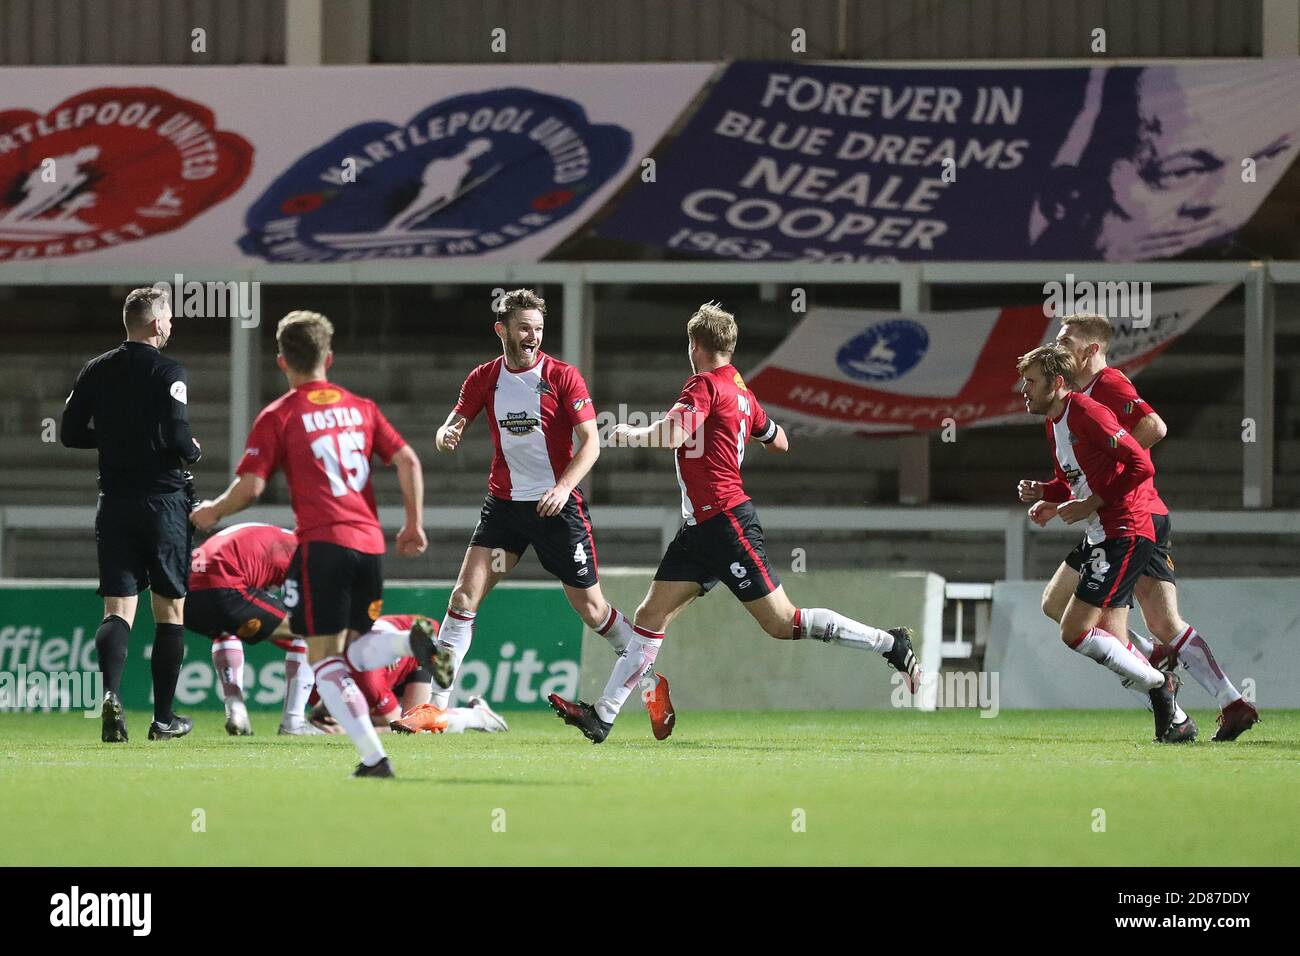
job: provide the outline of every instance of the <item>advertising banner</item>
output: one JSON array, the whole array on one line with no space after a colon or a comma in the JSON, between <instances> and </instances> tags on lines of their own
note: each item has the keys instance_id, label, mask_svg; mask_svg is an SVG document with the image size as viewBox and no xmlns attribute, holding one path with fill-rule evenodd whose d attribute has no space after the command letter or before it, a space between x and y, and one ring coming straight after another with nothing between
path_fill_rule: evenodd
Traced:
<instances>
[{"instance_id":1,"label":"advertising banner","mask_svg":"<svg viewBox=\"0 0 1300 956\"><path fill-rule=\"evenodd\" d=\"M813 309L746 380L776 420L808 432L917 432L940 429L947 419L959 426L1028 420L1018 388L1017 357L1056 337L1060 324L1041 305L944 312L905 313L842 309ZM1118 324L1108 353L1109 363L1132 376L1145 367L1229 293L1232 283L1153 292L1136 283L1120 291L1144 318ZM1108 297L1116 290L1095 290Z\"/></svg>"},{"instance_id":2,"label":"advertising banner","mask_svg":"<svg viewBox=\"0 0 1300 956\"><path fill-rule=\"evenodd\" d=\"M0 711L93 710L96 714L103 691L93 641L102 615L102 600L94 593L94 584L51 586L14 581L0 588ZM471 696L483 696L496 709L541 709L551 692L572 698L577 692L582 626L558 585L501 584L480 609L471 650L463 665L451 702L460 706ZM180 712L222 708L222 699L210 658L211 640L186 631L186 657L177 683L176 706ZM244 690L250 709L279 710L284 699L284 651L267 642L245 644ZM149 654L155 629L147 597L137 611L121 689L124 703L130 709L152 709L152 689ZM385 586L384 613L422 613L440 620L450 595L450 586L409 585L394 581Z\"/></svg>"},{"instance_id":3,"label":"advertising banner","mask_svg":"<svg viewBox=\"0 0 1300 956\"><path fill-rule=\"evenodd\" d=\"M539 260L601 207L696 95L715 67L709 64L503 65L490 66L192 67L133 69L127 86L120 70L93 68L21 68L0 70L0 274L5 263L73 259L83 263L218 266L453 258L483 262Z\"/></svg>"},{"instance_id":4,"label":"advertising banner","mask_svg":"<svg viewBox=\"0 0 1300 956\"><path fill-rule=\"evenodd\" d=\"M1300 63L1292 61L1132 65L1128 66L1005 68L874 67L742 61L731 65L661 157L655 183L638 183L599 228L600 234L708 259L825 262L988 260L1142 261L1168 258L1206 245L1227 245L1269 194L1300 148Z\"/></svg>"}]
</instances>

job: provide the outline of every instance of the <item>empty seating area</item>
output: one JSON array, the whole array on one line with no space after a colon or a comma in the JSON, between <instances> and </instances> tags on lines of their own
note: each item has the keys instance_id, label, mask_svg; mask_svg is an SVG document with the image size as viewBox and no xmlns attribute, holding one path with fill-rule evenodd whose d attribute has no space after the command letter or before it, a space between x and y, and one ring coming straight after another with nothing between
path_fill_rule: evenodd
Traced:
<instances>
[{"instance_id":1,"label":"empty seating area","mask_svg":"<svg viewBox=\"0 0 1300 956\"><path fill-rule=\"evenodd\" d=\"M321 286L264 288L262 326L243 334L257 335L258 408L285 389L274 359L274 323L290 308L317 308L337 325L335 381L376 400L424 460L428 505L476 506L484 495L492 442L482 422L470 427L457 455L439 455L432 442L468 369L498 354L485 287ZM6 326L7 373L0 381L0 505L94 505L94 455L47 441L77 370L88 358L121 340L118 312L125 287L0 288L0 315ZM1243 357L1240 289L1138 377L1138 386L1169 424L1170 436L1154 451L1162 494L1176 510L1241 508ZM794 323L785 289L761 299L751 286L705 287L603 287L596 296L595 368L585 370L598 411L664 412L689 373L683 324L699 301L717 296L736 311L742 327L736 365L746 373L777 345ZM761 510L782 505L879 506L898 503L900 442L891 438L796 438L789 456L767 455L754 448L745 459L746 484ZM958 580L989 580L1002 575L1002 540L967 534L850 533L829 528L769 534L773 562L779 571L797 546L819 567L926 568ZM960 430L954 443L929 438L933 504L1011 506L1017 478L1047 476L1051 465L1039 421L1026 418L1025 425ZM170 349L190 370L190 419L206 453L195 474L199 493L211 497L225 487L240 449L229 448L230 330L222 318L178 318ZM650 566L659 558L659 530L601 530L601 508L618 505L675 506L679 492L670 460L662 450L607 450L585 485L593 506L602 564ZM1275 505L1282 509L1300 505L1300 291L1282 286L1277 295ZM77 577L95 573L91 530L6 530L0 564L6 576ZM1296 574L1295 543L1284 537L1236 541L1177 536L1180 571L1186 574ZM454 575L471 528L431 534L431 554L416 562L389 557L392 577L445 578ZM897 308L893 287L810 289L809 306ZM1034 302L1034 288L935 291L934 308ZM1063 549L1061 538L1033 535L1028 550L1028 573L1049 574ZM544 289L551 307L545 350L561 354L560 290ZM380 504L399 504L395 472L375 469ZM285 504L283 481L274 482L263 501ZM535 577L541 570L530 557L519 573Z\"/></svg>"}]
</instances>

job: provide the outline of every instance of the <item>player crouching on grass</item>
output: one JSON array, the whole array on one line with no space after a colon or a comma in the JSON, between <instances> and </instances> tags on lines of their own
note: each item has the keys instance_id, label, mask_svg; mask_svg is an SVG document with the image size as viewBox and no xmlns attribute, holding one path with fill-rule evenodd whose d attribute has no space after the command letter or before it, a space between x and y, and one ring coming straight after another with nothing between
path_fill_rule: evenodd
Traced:
<instances>
[{"instance_id":1,"label":"player crouching on grass","mask_svg":"<svg viewBox=\"0 0 1300 956\"><path fill-rule=\"evenodd\" d=\"M1145 485L1156 473L1148 453L1099 402L1071 390L1076 368L1074 356L1062 345L1053 343L1032 350L1017 361L1027 412L1044 416L1047 438L1054 455L1055 479L1047 483L1021 482L1022 499L1028 483L1041 501L1060 504L1055 513L1068 525L1088 519L1086 537L1089 553L1075 590L1060 619L1060 638L1069 648L1097 662L1149 694L1155 719L1155 741L1174 742L1182 735L1175 728L1179 677L1156 670L1130 642L1103 627L1107 609L1124 609L1156 546L1150 495Z\"/></svg>"},{"instance_id":2,"label":"player crouching on grass","mask_svg":"<svg viewBox=\"0 0 1300 956\"><path fill-rule=\"evenodd\" d=\"M269 640L286 651L285 668L286 689L279 735L315 735L323 732L306 721L304 710L316 680L308 663L306 641L291 632L284 597L268 589L282 587L298 541L291 531L268 524L249 522L223 529L194 550L191 562L190 599L185 603L184 622L187 629L212 639L212 660L224 700L227 733L234 736L253 735L243 690L244 645Z\"/></svg>"},{"instance_id":3,"label":"player crouching on grass","mask_svg":"<svg viewBox=\"0 0 1300 956\"><path fill-rule=\"evenodd\" d=\"M768 417L731 362L739 332L734 317L715 303L703 304L687 323L689 361L694 373L666 417L642 429L620 424L611 431L610 444L672 448L682 499L683 525L665 553L650 588L635 617L635 637L618 660L603 693L594 706L550 695L549 701L556 714L595 743L604 741L630 692L652 669L669 623L691 602L723 580L766 633L779 640L811 639L881 654L905 679L911 693L920 687L921 673L906 626L883 630L823 608L796 608L787 597L766 557L763 530L739 474L747 439L754 438L771 451L788 452L786 432Z\"/></svg>"},{"instance_id":4,"label":"player crouching on grass","mask_svg":"<svg viewBox=\"0 0 1300 956\"><path fill-rule=\"evenodd\" d=\"M506 721L493 711L482 697L473 697L466 708L443 708L431 703L431 676L413 657L407 656L385 667L353 675L369 706L372 722L378 732L394 731L400 733L461 733L466 731L503 732L509 730ZM419 624L433 637L439 630L437 620L421 615L383 615L374 624L371 631L401 635ZM341 732L321 704L316 704L310 717L312 723L329 733Z\"/></svg>"},{"instance_id":5,"label":"player crouching on grass","mask_svg":"<svg viewBox=\"0 0 1300 956\"><path fill-rule=\"evenodd\" d=\"M1152 557L1135 586L1134 595L1156 643L1129 628L1126 635L1157 669L1170 670L1179 662L1216 701L1221 710L1214 742L1233 741L1261 719L1257 709L1242 696L1217 661L1206 639L1179 615L1176 580L1170 544L1171 518L1152 481L1147 482L1157 543ZM1110 320L1101 315L1085 314L1064 317L1056 341L1070 350L1076 360L1076 388L1106 407L1141 446L1149 450L1167 434L1164 422L1119 369L1107 365L1107 353L1113 330ZM1084 541L1069 554L1045 589L1043 597L1043 612L1058 622L1089 552ZM1044 526L1055 514L1055 506L1045 502L1032 508L1034 522ZM1182 724L1183 717L1176 715L1175 725L1189 728L1188 740L1195 736L1195 722ZM1031 484L1025 500L1035 500ZM1126 632L1103 624L1115 634Z\"/></svg>"}]
</instances>

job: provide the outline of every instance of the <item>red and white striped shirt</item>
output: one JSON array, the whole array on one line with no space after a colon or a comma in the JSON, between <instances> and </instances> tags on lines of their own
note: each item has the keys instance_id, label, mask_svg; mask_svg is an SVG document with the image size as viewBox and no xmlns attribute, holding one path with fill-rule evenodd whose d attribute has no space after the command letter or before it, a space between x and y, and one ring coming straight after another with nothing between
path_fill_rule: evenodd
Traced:
<instances>
[{"instance_id":1,"label":"red and white striped shirt","mask_svg":"<svg viewBox=\"0 0 1300 956\"><path fill-rule=\"evenodd\" d=\"M740 471L746 443L750 438L768 442L776 433L776 424L769 419L758 400L732 364L691 376L668 416L692 437L674 452L677 475L682 494L682 516L688 526L707 520L750 499L744 489Z\"/></svg>"},{"instance_id":2,"label":"red and white striped shirt","mask_svg":"<svg viewBox=\"0 0 1300 956\"><path fill-rule=\"evenodd\" d=\"M1101 404L1113 413L1121 425L1131 433L1137 424L1154 410L1138 393L1126 375L1118 369L1108 366L1100 371L1082 392ZM1151 510L1153 514L1167 515L1170 511L1157 493L1153 479L1143 485L1151 498Z\"/></svg>"},{"instance_id":3,"label":"red and white striped shirt","mask_svg":"<svg viewBox=\"0 0 1300 956\"><path fill-rule=\"evenodd\" d=\"M1058 418L1045 420L1047 437L1054 454L1055 479L1043 485L1043 500L1058 503L1072 499L1083 500L1096 493L1104 502L1088 524L1086 533L1089 544L1097 544L1107 539L1134 536L1155 540L1151 511L1151 496L1143 486L1155 473L1149 454L1128 433L1105 406L1078 392L1066 394L1064 410Z\"/></svg>"},{"instance_id":4,"label":"red and white striped shirt","mask_svg":"<svg viewBox=\"0 0 1300 956\"><path fill-rule=\"evenodd\" d=\"M473 369L463 384L453 413L471 422L481 410L486 410L494 445L494 454L489 477L489 494L502 500L537 501L553 486L573 459L573 428L597 416L585 382L576 368L539 351L537 360L527 369L509 369L502 356Z\"/></svg>"}]
</instances>

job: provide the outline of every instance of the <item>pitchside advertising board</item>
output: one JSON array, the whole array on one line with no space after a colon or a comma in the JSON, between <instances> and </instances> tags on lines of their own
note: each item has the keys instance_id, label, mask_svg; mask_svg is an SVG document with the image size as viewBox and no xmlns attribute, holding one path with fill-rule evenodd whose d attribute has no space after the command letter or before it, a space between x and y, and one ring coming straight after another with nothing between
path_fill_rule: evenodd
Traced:
<instances>
[{"instance_id":1,"label":"pitchside advertising board","mask_svg":"<svg viewBox=\"0 0 1300 956\"><path fill-rule=\"evenodd\" d=\"M94 592L94 583L50 586L14 582L0 587L0 712L94 709L98 687L94 635L102 616L102 600ZM498 709L541 709L550 692L573 698L578 688L582 626L558 585L502 584L480 608L471 651L460 673L453 702L483 695ZM211 640L187 631L185 660L178 680L177 705L183 709L221 709L222 703L210 657ZM250 708L273 710L280 708L284 695L284 651L267 643L245 645L245 692ZM149 652L155 627L147 598L141 602L136 618L121 693L127 708L151 709L152 697ZM450 596L450 585L408 585L390 581L385 587L384 613L422 613L440 619Z\"/></svg>"}]
</instances>

